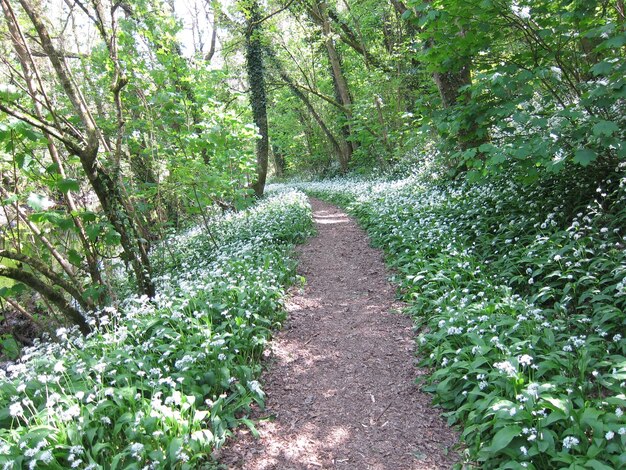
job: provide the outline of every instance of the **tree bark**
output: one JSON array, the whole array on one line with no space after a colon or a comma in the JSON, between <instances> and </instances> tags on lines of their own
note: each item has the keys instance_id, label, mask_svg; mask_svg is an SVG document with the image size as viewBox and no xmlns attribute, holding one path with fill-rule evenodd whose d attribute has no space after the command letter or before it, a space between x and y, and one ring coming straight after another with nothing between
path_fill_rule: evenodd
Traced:
<instances>
[{"instance_id":1,"label":"tree bark","mask_svg":"<svg viewBox=\"0 0 626 470\"><path fill-rule=\"evenodd\" d=\"M346 22L341 19L335 10L327 6L327 10L328 18L332 20L331 27L333 32L337 33L341 41L363 57L366 63L370 64L382 71L387 73L391 73L392 69L369 51L362 42L359 37ZM318 9L312 5L308 5L307 10L310 17L318 26L323 27L324 23L323 17L319 15Z\"/></svg>"},{"instance_id":2,"label":"tree bark","mask_svg":"<svg viewBox=\"0 0 626 470\"><path fill-rule=\"evenodd\" d=\"M448 108L457 103L460 95L459 88L471 84L471 77L469 64L462 64L460 68L456 71L442 72L433 72L432 77L435 84L440 94L444 108ZM399 14L402 15L408 10L405 4L399 0L389 0ZM407 24L408 33L412 36L416 35L420 32L420 28L410 21ZM432 45L432 39L429 44Z\"/></svg>"},{"instance_id":3,"label":"tree bark","mask_svg":"<svg viewBox=\"0 0 626 470\"><path fill-rule=\"evenodd\" d=\"M256 179L251 186L257 197L262 197L264 190L267 173L269 149L268 121L267 116L267 103L265 77L265 71L261 38L260 9L257 0L249 0L247 3L248 11L246 15L245 48L246 68L250 90L250 101L254 122L258 129L260 137L256 144Z\"/></svg>"},{"instance_id":4,"label":"tree bark","mask_svg":"<svg viewBox=\"0 0 626 470\"><path fill-rule=\"evenodd\" d=\"M207 63L210 63L214 55L216 50L217 38L218 16L218 8L212 1L211 8L213 11L213 20L211 25L212 29L209 49L204 58ZM207 8L206 20L210 23L208 10ZM211 3L207 0L206 0L207 6Z\"/></svg>"},{"instance_id":5,"label":"tree bark","mask_svg":"<svg viewBox=\"0 0 626 470\"><path fill-rule=\"evenodd\" d=\"M307 151L310 159L312 160L314 155L313 147L312 142L313 134L313 130L310 124L309 118L302 108L298 108L296 111L298 115L298 118L304 130L305 142Z\"/></svg>"},{"instance_id":6,"label":"tree bark","mask_svg":"<svg viewBox=\"0 0 626 470\"><path fill-rule=\"evenodd\" d=\"M89 310L94 306L85 300L77 288L73 285L65 280L46 266L43 262L20 253L16 253L5 250L0 250L0 259L5 258L27 264L47 278L55 285L66 291L84 310Z\"/></svg>"},{"instance_id":7,"label":"tree bark","mask_svg":"<svg viewBox=\"0 0 626 470\"><path fill-rule=\"evenodd\" d=\"M340 145L342 156L342 168L347 168L357 144L351 140L352 134L350 123L353 118L351 109L352 105L352 99L343 70L340 57L335 47L330 22L327 11L327 6L325 1L318 4L314 4L315 13L322 19L322 31L325 37L324 43L327 53L330 65L330 69L337 101L344 107L344 114L346 122L341 125L343 139L340 140Z\"/></svg>"},{"instance_id":8,"label":"tree bark","mask_svg":"<svg viewBox=\"0 0 626 470\"><path fill-rule=\"evenodd\" d=\"M286 165L285 156L282 151L278 146L272 144L272 152L275 170L277 176L280 177L284 176Z\"/></svg>"},{"instance_id":9,"label":"tree bark","mask_svg":"<svg viewBox=\"0 0 626 470\"><path fill-rule=\"evenodd\" d=\"M442 71L436 71L432 73L432 77L440 95L443 108L448 109L458 104L462 96L460 89L471 84L471 70L470 65L471 61L469 57L462 57L459 63L454 70ZM467 128L460 131L457 137L457 144L463 150L477 146L484 142L485 138L478 138L477 133L478 127L475 121L467 124ZM403 14L408 10L403 2L399 0L389 0L399 14ZM420 32L420 28L414 23L410 21L407 24L408 31L411 36L415 36ZM435 41L431 38L427 40L427 47L431 47Z\"/></svg>"}]
</instances>

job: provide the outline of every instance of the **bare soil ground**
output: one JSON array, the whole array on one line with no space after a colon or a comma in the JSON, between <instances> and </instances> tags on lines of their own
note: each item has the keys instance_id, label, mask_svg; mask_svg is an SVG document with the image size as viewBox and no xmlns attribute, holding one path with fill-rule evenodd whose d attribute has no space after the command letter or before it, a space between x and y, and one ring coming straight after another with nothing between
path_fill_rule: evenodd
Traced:
<instances>
[{"instance_id":1,"label":"bare soil ground","mask_svg":"<svg viewBox=\"0 0 626 470\"><path fill-rule=\"evenodd\" d=\"M370 247L366 235L353 220L334 206L311 199L318 235L299 248L300 272L307 280L306 288L295 291L288 307L290 314L284 329L273 339L268 369L262 378L267 397L266 410L258 412L256 418L270 417L259 425L260 438L254 438L249 431L241 431L217 456L226 467L251 470L332 469L449 469L460 457L453 450L458 438L430 403L431 397L419 391L414 381L421 372L415 366L414 336L410 319L396 312L401 306L394 298L394 289L388 282L381 252Z\"/></svg>"}]
</instances>

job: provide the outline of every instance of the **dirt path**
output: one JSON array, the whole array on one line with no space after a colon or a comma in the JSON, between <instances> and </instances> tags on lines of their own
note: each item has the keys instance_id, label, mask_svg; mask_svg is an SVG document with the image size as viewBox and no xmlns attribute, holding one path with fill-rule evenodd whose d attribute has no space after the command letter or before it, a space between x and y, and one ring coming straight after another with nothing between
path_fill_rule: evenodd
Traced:
<instances>
[{"instance_id":1,"label":"dirt path","mask_svg":"<svg viewBox=\"0 0 626 470\"><path fill-rule=\"evenodd\" d=\"M249 432L242 432L218 457L227 467L252 470L329 469L427 469L450 468L455 460L454 452L447 453L456 442L456 437L432 407L429 396L418 391L413 382L419 372L415 367L413 334L410 320L404 316L390 312L400 306L394 299L394 289L386 280L387 275L380 252L368 246L366 235L352 220L334 206L311 199L319 235L300 248L300 273L308 279L304 291L297 292L289 302L290 318L273 342L270 368L262 378L268 398L266 409L261 415L276 417L259 425L261 439L254 439Z\"/></svg>"}]
</instances>

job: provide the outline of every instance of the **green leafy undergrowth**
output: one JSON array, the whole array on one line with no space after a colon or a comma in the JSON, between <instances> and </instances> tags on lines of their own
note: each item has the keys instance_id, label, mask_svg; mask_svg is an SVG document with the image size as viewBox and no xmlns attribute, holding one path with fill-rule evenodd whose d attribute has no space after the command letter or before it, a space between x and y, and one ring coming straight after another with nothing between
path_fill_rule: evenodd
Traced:
<instances>
[{"instance_id":1,"label":"green leafy undergrowth","mask_svg":"<svg viewBox=\"0 0 626 470\"><path fill-rule=\"evenodd\" d=\"M544 179L531 186L517 184L514 177L478 184L461 183L425 184L422 177L393 182L364 182L341 180L297 185L309 193L344 205L368 230L374 245L384 247L410 314L421 328L419 339L422 364L433 369L426 388L435 394L435 402L448 410L448 422L461 424L467 462L480 468L579 469L626 468L626 340L626 252L626 179L622 168L601 183L585 181L585 175L576 174Z\"/></svg>"},{"instance_id":2,"label":"green leafy undergrowth","mask_svg":"<svg viewBox=\"0 0 626 470\"><path fill-rule=\"evenodd\" d=\"M279 192L244 212L217 217L211 223L211 235L200 226L166 241L156 254L158 294L152 302L144 297L128 298L116 308L108 307L100 316L100 327L86 338L65 329L57 330L55 340L35 345L0 377L0 468L98 469L135 468L198 468L208 464L211 451L225 440L232 428L240 424L252 426L246 415L252 402L263 403L264 395L257 380L263 349L273 329L284 319L284 288L295 280L295 262L289 258L292 245L303 240L311 232L312 222L309 205L302 192Z\"/></svg>"}]
</instances>

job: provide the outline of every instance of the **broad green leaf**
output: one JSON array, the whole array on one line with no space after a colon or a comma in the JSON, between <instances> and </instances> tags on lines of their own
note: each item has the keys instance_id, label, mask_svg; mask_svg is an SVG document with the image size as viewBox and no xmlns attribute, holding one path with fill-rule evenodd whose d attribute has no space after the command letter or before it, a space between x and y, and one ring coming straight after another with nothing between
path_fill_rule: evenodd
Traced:
<instances>
[{"instance_id":1,"label":"broad green leaf","mask_svg":"<svg viewBox=\"0 0 626 470\"><path fill-rule=\"evenodd\" d=\"M588 166L592 162L596 160L597 156L596 152L590 149L582 148L576 151L574 157L574 162L579 164L582 166Z\"/></svg>"},{"instance_id":2,"label":"broad green leaf","mask_svg":"<svg viewBox=\"0 0 626 470\"><path fill-rule=\"evenodd\" d=\"M28 169L30 165L33 161L33 159L31 155L26 153L17 153L14 157L17 165L20 169L24 170Z\"/></svg>"},{"instance_id":3,"label":"broad green leaf","mask_svg":"<svg viewBox=\"0 0 626 470\"><path fill-rule=\"evenodd\" d=\"M22 121L15 126L15 130L22 136L31 141L34 142L38 141L43 135L34 129L34 128Z\"/></svg>"},{"instance_id":4,"label":"broad green leaf","mask_svg":"<svg viewBox=\"0 0 626 470\"><path fill-rule=\"evenodd\" d=\"M544 429L541 433L540 440L538 444L538 447L541 452L545 452L551 449L554 449L554 439L553 432L548 429Z\"/></svg>"},{"instance_id":5,"label":"broad green leaf","mask_svg":"<svg viewBox=\"0 0 626 470\"><path fill-rule=\"evenodd\" d=\"M605 61L601 61L593 66L591 70L594 76L605 75L605 76L611 74L613 70L614 65L610 63Z\"/></svg>"},{"instance_id":6,"label":"broad green leaf","mask_svg":"<svg viewBox=\"0 0 626 470\"><path fill-rule=\"evenodd\" d=\"M191 439L199 443L203 447L209 447L215 440L213 435L211 431L207 429L201 429L203 430L196 431L191 434Z\"/></svg>"},{"instance_id":7,"label":"broad green leaf","mask_svg":"<svg viewBox=\"0 0 626 470\"><path fill-rule=\"evenodd\" d=\"M97 218L96 214L90 211L86 211L84 212L80 212L77 214L83 221L88 222L92 222L96 220Z\"/></svg>"},{"instance_id":8,"label":"broad green leaf","mask_svg":"<svg viewBox=\"0 0 626 470\"><path fill-rule=\"evenodd\" d=\"M260 435L258 431L255 426L254 422L251 420L246 418L242 418L241 420L240 418L240 422L244 424L248 427L252 434L257 439Z\"/></svg>"},{"instance_id":9,"label":"broad green leaf","mask_svg":"<svg viewBox=\"0 0 626 470\"><path fill-rule=\"evenodd\" d=\"M16 340L11 336L9 336L3 340L0 344L2 347L3 354L6 354L7 357L12 360L16 359L19 355L20 347Z\"/></svg>"},{"instance_id":10,"label":"broad green leaf","mask_svg":"<svg viewBox=\"0 0 626 470\"><path fill-rule=\"evenodd\" d=\"M107 231L104 236L104 240L107 245L114 246L119 244L121 239L121 235L112 227L108 227L110 228Z\"/></svg>"},{"instance_id":11,"label":"broad green leaf","mask_svg":"<svg viewBox=\"0 0 626 470\"><path fill-rule=\"evenodd\" d=\"M583 413L580 419L580 423L588 426L592 428L595 432L602 433L603 425L599 418L604 413L597 409L593 408L586 408Z\"/></svg>"},{"instance_id":12,"label":"broad green leaf","mask_svg":"<svg viewBox=\"0 0 626 470\"><path fill-rule=\"evenodd\" d=\"M615 122L603 120L593 126L593 134L597 136L610 136L619 131L619 126Z\"/></svg>"},{"instance_id":13,"label":"broad green leaf","mask_svg":"<svg viewBox=\"0 0 626 470\"><path fill-rule=\"evenodd\" d=\"M73 179L65 178L67 179L62 179L57 182L56 184L60 191L64 193L66 193L70 191L79 191L80 187L80 185L78 181L74 179Z\"/></svg>"},{"instance_id":14,"label":"broad green leaf","mask_svg":"<svg viewBox=\"0 0 626 470\"><path fill-rule=\"evenodd\" d=\"M623 47L626 43L626 34L622 34L615 36L608 39L601 44L601 47L604 48L617 49Z\"/></svg>"},{"instance_id":15,"label":"broad green leaf","mask_svg":"<svg viewBox=\"0 0 626 470\"><path fill-rule=\"evenodd\" d=\"M175 439L172 439L168 447L168 456L171 462L173 463L178 461L179 456L179 452L181 448L183 445L182 439L178 438L173 438Z\"/></svg>"},{"instance_id":16,"label":"broad green leaf","mask_svg":"<svg viewBox=\"0 0 626 470\"><path fill-rule=\"evenodd\" d=\"M515 425L511 425L503 428L498 431L495 435L491 442L491 444L486 450L494 453L499 451L503 449L516 437L520 435L521 431L520 426Z\"/></svg>"},{"instance_id":17,"label":"broad green leaf","mask_svg":"<svg viewBox=\"0 0 626 470\"><path fill-rule=\"evenodd\" d=\"M551 404L554 408L554 409L558 409L564 412L565 413L567 413L568 408L567 407L567 401L563 399L559 398L556 398L548 396L544 396L543 399Z\"/></svg>"},{"instance_id":18,"label":"broad green leaf","mask_svg":"<svg viewBox=\"0 0 626 470\"><path fill-rule=\"evenodd\" d=\"M67 255L68 253L68 258L71 263L76 266L81 266L81 265L83 261L83 257L79 252L74 249L69 249Z\"/></svg>"},{"instance_id":19,"label":"broad green leaf","mask_svg":"<svg viewBox=\"0 0 626 470\"><path fill-rule=\"evenodd\" d=\"M593 459L590 460L585 463L585 467L594 469L595 470L614 470L614 467L610 466L607 465L597 460Z\"/></svg>"},{"instance_id":20,"label":"broad green leaf","mask_svg":"<svg viewBox=\"0 0 626 470\"><path fill-rule=\"evenodd\" d=\"M94 242L95 241L96 241L101 232L102 227L101 224L91 224L93 225L88 225L85 229L85 231L90 241Z\"/></svg>"}]
</instances>

